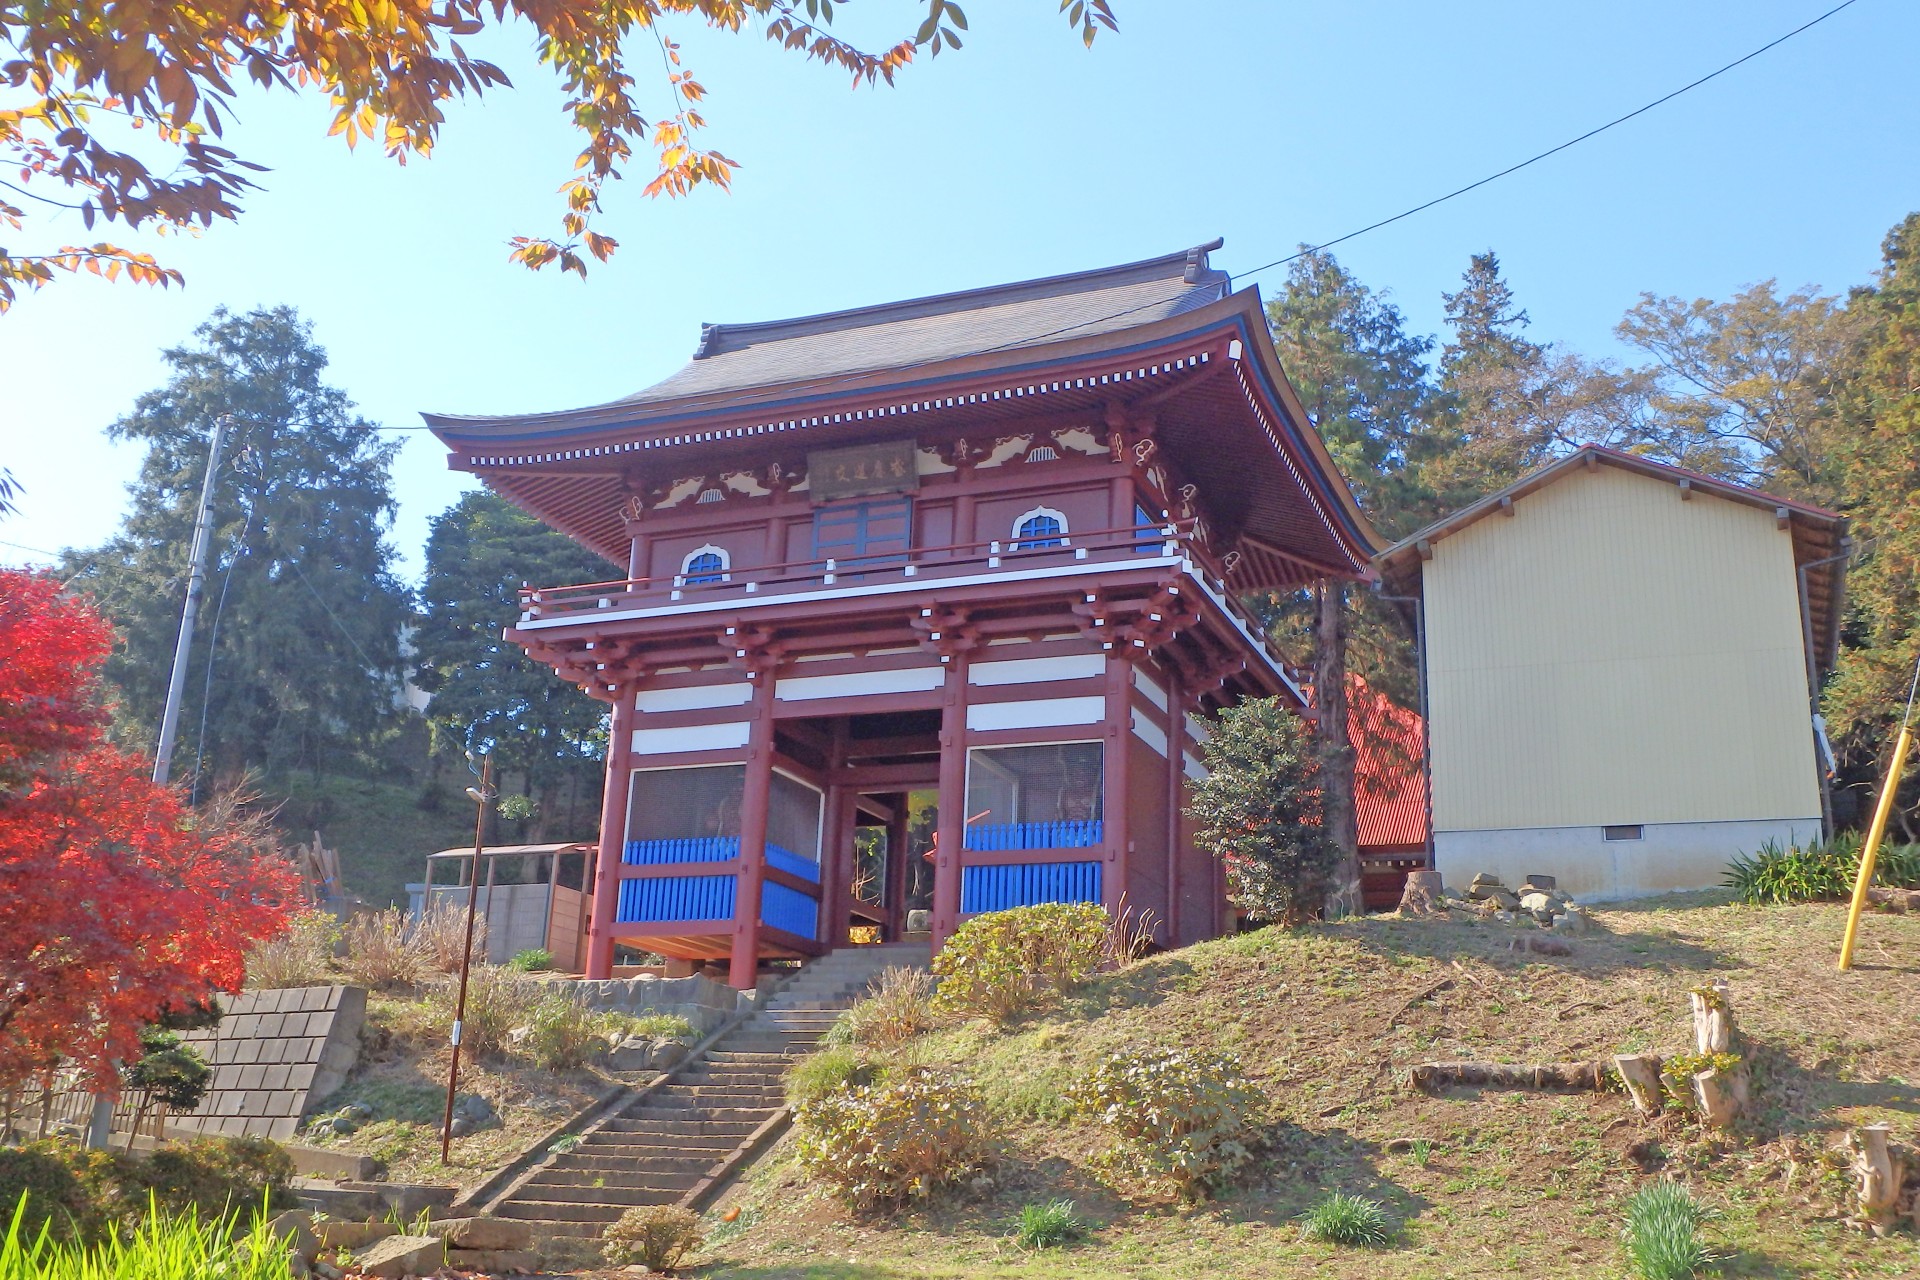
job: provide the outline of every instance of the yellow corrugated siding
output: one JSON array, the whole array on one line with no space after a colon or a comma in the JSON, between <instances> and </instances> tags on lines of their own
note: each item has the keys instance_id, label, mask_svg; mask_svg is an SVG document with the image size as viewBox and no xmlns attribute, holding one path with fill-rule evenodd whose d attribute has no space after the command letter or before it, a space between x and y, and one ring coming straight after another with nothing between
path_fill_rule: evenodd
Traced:
<instances>
[{"instance_id":1,"label":"yellow corrugated siding","mask_svg":"<svg viewBox=\"0 0 1920 1280\"><path fill-rule=\"evenodd\" d=\"M1512 518L1494 515L1436 543L1424 568L1435 827L1459 830L1804 817L1819 813L1791 538L1765 511L1703 495L1684 502L1671 484L1604 466L1570 474L1515 502Z\"/></svg>"}]
</instances>

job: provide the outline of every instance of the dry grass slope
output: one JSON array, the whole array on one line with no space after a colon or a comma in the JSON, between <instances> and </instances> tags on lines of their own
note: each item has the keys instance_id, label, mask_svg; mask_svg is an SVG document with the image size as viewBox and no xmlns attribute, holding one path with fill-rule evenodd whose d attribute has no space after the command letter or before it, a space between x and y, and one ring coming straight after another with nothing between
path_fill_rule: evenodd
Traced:
<instances>
[{"instance_id":1,"label":"dry grass slope","mask_svg":"<svg viewBox=\"0 0 1920 1280\"><path fill-rule=\"evenodd\" d=\"M1100 981L1065 1010L993 1033L977 1026L945 1030L917 1044L919 1057L961 1067L983 1086L993 1118L1012 1135L994 1185L929 1210L892 1219L856 1220L818 1195L779 1150L722 1207L742 1211L712 1234L703 1274L735 1280L890 1280L909 1277L1421 1277L1626 1277L1619 1237L1623 1201L1653 1175L1680 1177L1723 1214L1708 1230L1730 1277L1920 1277L1920 1242L1911 1234L1875 1241L1842 1223L1844 1182L1822 1169L1817 1152L1849 1123L1889 1119L1904 1142L1920 1142L1920 918L1873 917L1852 975L1833 969L1843 912L1837 907L1745 908L1701 896L1599 915L1608 932L1580 939L1566 960L1509 954L1510 925L1369 919L1294 934L1266 931L1153 958ZM1234 1049L1279 1107L1262 1162L1224 1199L1191 1212L1120 1197L1088 1170L1097 1135L1065 1114L1060 1088L1111 1047L1144 1042L1188 1043ZM1605 1058L1622 1049L1681 1047L1689 1036L1685 993L1709 973L1727 978L1753 1054L1759 1115L1754 1133L1715 1141L1678 1122L1643 1123L1622 1094L1412 1093L1400 1080L1409 1064L1430 1059L1569 1060ZM1334 1188L1383 1201L1400 1228L1390 1250L1342 1250L1301 1240L1297 1215ZM1022 1203L1072 1197L1092 1230L1087 1242L1064 1250L1021 1252L1009 1237Z\"/></svg>"}]
</instances>

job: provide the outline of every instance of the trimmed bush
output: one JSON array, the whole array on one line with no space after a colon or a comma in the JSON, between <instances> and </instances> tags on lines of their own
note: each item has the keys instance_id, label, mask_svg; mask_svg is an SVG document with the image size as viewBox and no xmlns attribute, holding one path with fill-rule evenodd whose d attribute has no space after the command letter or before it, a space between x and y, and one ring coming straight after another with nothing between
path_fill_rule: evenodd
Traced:
<instances>
[{"instance_id":1,"label":"trimmed bush","mask_svg":"<svg viewBox=\"0 0 1920 1280\"><path fill-rule=\"evenodd\" d=\"M1390 1242L1391 1232L1384 1207L1379 1201L1336 1191L1329 1193L1302 1216L1302 1234L1308 1239L1344 1246L1382 1247Z\"/></svg>"},{"instance_id":2,"label":"trimmed bush","mask_svg":"<svg viewBox=\"0 0 1920 1280\"><path fill-rule=\"evenodd\" d=\"M1214 1192L1251 1158L1250 1148L1269 1102L1264 1094L1243 1077L1238 1059L1227 1053L1171 1047L1117 1051L1102 1061L1089 1076L1068 1090L1068 1099L1077 1111L1098 1121L1112 1135L1113 1145L1099 1160L1121 1175L1169 1185L1184 1200L1198 1200Z\"/></svg>"},{"instance_id":3,"label":"trimmed bush","mask_svg":"<svg viewBox=\"0 0 1920 1280\"><path fill-rule=\"evenodd\" d=\"M1001 1023L1021 1013L1050 1005L1095 976L1107 955L1108 919L1104 908L1090 903L1049 903L981 914L959 927L933 962L933 972L942 979L931 1006L935 1011L982 1016Z\"/></svg>"},{"instance_id":4,"label":"trimmed bush","mask_svg":"<svg viewBox=\"0 0 1920 1280\"><path fill-rule=\"evenodd\" d=\"M854 1003L838 1020L829 1034L828 1041L883 1049L898 1046L937 1026L940 1020L934 1006L935 986L932 974L922 970L897 967L884 970L871 995Z\"/></svg>"},{"instance_id":5,"label":"trimmed bush","mask_svg":"<svg viewBox=\"0 0 1920 1280\"><path fill-rule=\"evenodd\" d=\"M919 1067L890 1074L869 1085L834 1090L799 1106L795 1111L796 1153L804 1169L842 1201L860 1210L892 1208L925 1198L987 1166L996 1150L982 1123L983 1099L970 1084L930 1068Z\"/></svg>"},{"instance_id":6,"label":"trimmed bush","mask_svg":"<svg viewBox=\"0 0 1920 1280\"><path fill-rule=\"evenodd\" d=\"M604 1231L603 1247L606 1260L612 1267L639 1265L653 1271L670 1271L703 1242L698 1215L690 1210L675 1206L657 1205L630 1209Z\"/></svg>"},{"instance_id":7,"label":"trimmed bush","mask_svg":"<svg viewBox=\"0 0 1920 1280\"><path fill-rule=\"evenodd\" d=\"M1714 1214L1678 1183L1663 1181L1645 1186L1627 1201L1627 1220L1624 1235L1629 1264L1634 1274L1644 1280L1688 1280L1717 1261L1700 1238L1699 1227Z\"/></svg>"}]
</instances>

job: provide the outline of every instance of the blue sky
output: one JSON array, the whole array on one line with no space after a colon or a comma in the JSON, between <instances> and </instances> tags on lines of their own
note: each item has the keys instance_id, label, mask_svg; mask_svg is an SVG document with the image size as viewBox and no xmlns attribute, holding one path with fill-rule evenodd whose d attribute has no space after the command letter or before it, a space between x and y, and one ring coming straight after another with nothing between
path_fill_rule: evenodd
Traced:
<instances>
[{"instance_id":1,"label":"blue sky","mask_svg":"<svg viewBox=\"0 0 1920 1280\"><path fill-rule=\"evenodd\" d=\"M116 526L140 453L104 439L103 428L164 377L159 355L215 308L291 302L312 320L341 385L376 423L414 428L418 411L527 412L609 400L657 380L687 359L702 321L749 321L822 311L1145 258L1225 235L1216 264L1239 273L1470 182L1655 98L1814 17L1833 0L1561 3L1243 0L1114 0L1123 28L1084 51L1047 0L972 0L967 48L909 69L895 88L850 92L843 78L748 39L684 30L687 59L709 89L710 143L742 162L734 191L652 202L639 195L648 172L615 187L601 225L623 248L585 283L507 264L508 238L549 232L577 144L560 113L561 95L514 30L481 44L518 86L454 108L440 148L403 168L325 137L325 104L284 94L246 97L231 142L273 169L237 224L150 246L188 273L184 291L65 280L0 317L0 458L26 486L22 514L0 523L3 542L45 550L100 541ZM1335 250L1363 280L1390 293L1420 332L1440 329L1440 300L1477 250L1496 249L1539 338L1617 356L1612 327L1642 291L1717 298L1766 277L1838 292L1870 278L1884 231L1920 204L1920 7L1909 0L1860 0L1846 11L1703 88L1527 171ZM394 477L402 512L391 538L413 576L428 520L467 487L429 436L412 430ZM917 7L901 0L859 0L856 31L899 32ZM81 239L79 225L46 224L47 238ZM0 563L45 558L0 544Z\"/></svg>"}]
</instances>

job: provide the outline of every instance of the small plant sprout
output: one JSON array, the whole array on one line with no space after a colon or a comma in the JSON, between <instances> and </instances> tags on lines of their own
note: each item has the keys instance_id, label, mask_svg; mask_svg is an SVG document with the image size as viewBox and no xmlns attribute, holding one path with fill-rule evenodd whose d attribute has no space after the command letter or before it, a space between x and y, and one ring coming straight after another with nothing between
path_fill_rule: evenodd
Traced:
<instances>
[{"instance_id":1,"label":"small plant sprout","mask_svg":"<svg viewBox=\"0 0 1920 1280\"><path fill-rule=\"evenodd\" d=\"M1661 1181L1642 1188L1629 1199L1624 1234L1629 1264L1634 1275L1643 1280L1689 1280L1718 1260L1706 1247L1699 1234L1699 1227L1715 1215L1713 1210L1696 1199L1688 1189L1671 1181Z\"/></svg>"},{"instance_id":2,"label":"small plant sprout","mask_svg":"<svg viewBox=\"0 0 1920 1280\"><path fill-rule=\"evenodd\" d=\"M1075 1202L1065 1199L1031 1203L1022 1206L1015 1230L1015 1241L1022 1248L1032 1250L1058 1247L1081 1239L1085 1232L1084 1224L1078 1219Z\"/></svg>"},{"instance_id":3,"label":"small plant sprout","mask_svg":"<svg viewBox=\"0 0 1920 1280\"><path fill-rule=\"evenodd\" d=\"M1308 1239L1337 1245L1381 1247L1389 1243L1391 1235L1384 1207L1379 1201L1336 1191L1329 1193L1302 1216L1302 1233Z\"/></svg>"},{"instance_id":4,"label":"small plant sprout","mask_svg":"<svg viewBox=\"0 0 1920 1280\"><path fill-rule=\"evenodd\" d=\"M1413 1140L1411 1144L1411 1152L1416 1163L1423 1168L1428 1167L1433 1151L1433 1144L1430 1139L1419 1138Z\"/></svg>"}]
</instances>

